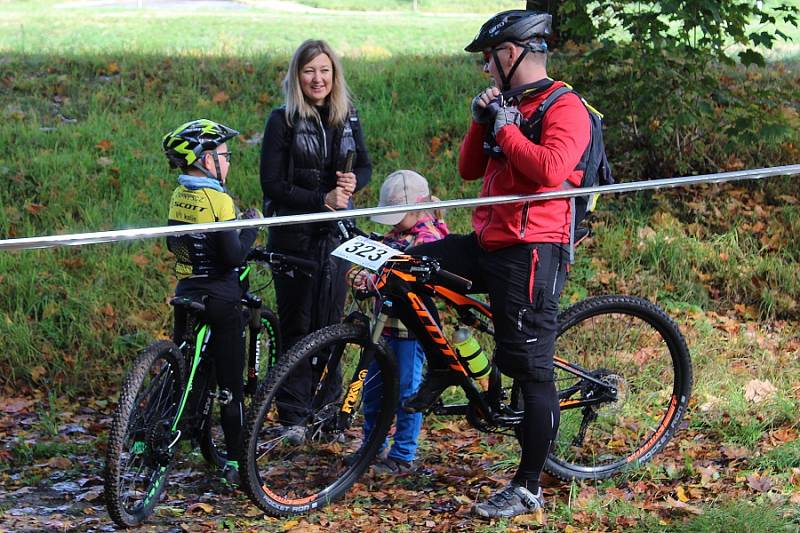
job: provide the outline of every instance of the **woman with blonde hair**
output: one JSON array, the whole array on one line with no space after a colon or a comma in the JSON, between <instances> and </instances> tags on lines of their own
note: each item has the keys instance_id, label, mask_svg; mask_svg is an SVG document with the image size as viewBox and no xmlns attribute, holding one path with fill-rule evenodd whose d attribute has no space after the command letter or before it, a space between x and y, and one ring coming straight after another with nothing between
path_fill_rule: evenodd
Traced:
<instances>
[{"instance_id":1,"label":"woman with blonde hair","mask_svg":"<svg viewBox=\"0 0 800 533\"><path fill-rule=\"evenodd\" d=\"M340 60L328 44L321 40L306 40L293 54L283 86L286 104L273 110L268 119L263 140L260 167L260 177L264 198L265 216L288 215L352 208L352 195L367 185L371 176L371 163L365 146L359 117L352 103ZM282 337L287 348L309 333L341 319L346 291L345 277L347 265L328 254L340 242L335 221L275 227L269 229L269 246L275 251L314 260L318 267L315 272L294 272L290 275L275 275L275 285ZM312 395L312 387L316 384L325 361L318 361L316 367L300 368L281 393L285 398L281 421L290 428L286 437L298 440L304 437L304 409ZM348 155L352 154L352 168L347 168ZM328 391L332 395L339 391Z\"/></svg>"}]
</instances>

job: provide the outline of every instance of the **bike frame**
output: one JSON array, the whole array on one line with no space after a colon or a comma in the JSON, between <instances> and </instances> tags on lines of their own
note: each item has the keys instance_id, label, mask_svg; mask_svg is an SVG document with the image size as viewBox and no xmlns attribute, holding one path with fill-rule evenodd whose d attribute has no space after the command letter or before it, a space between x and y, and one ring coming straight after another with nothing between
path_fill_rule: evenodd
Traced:
<instances>
[{"instance_id":1,"label":"bike frame","mask_svg":"<svg viewBox=\"0 0 800 533\"><path fill-rule=\"evenodd\" d=\"M489 389L485 395L469 374L442 330L434 307L425 301L437 296L458 313L460 321L466 325L493 335L491 308L486 303L448 287L420 278L420 274L425 274L424 269L415 269L413 256L395 256L386 263L376 283L376 290L380 292L381 304L375 324L372 330L373 342L377 342L386 320L385 309L391 309L409 329L423 346L427 362L438 361L437 368L444 364L461 377L459 384L467 396L469 404L445 405L435 409L436 414L465 415L472 406L487 423L493 426L507 427L519 424L522 420L523 413L501 404L502 395L499 379L490 380ZM585 407L617 398L617 391L615 387L596 378L579 365L555 356L554 361L555 367L581 378L581 384L558 392L561 410ZM581 386L588 382L603 392L591 398L577 400L570 397L581 391ZM349 390L359 390L363 385L363 377L357 372ZM363 360L358 369L366 368L370 358L362 356Z\"/></svg>"}]
</instances>

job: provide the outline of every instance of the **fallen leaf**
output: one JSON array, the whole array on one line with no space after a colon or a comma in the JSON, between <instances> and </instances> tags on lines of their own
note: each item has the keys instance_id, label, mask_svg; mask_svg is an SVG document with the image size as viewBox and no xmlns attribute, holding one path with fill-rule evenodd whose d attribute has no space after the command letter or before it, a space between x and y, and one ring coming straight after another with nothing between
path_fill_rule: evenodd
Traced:
<instances>
[{"instance_id":1,"label":"fallen leaf","mask_svg":"<svg viewBox=\"0 0 800 533\"><path fill-rule=\"evenodd\" d=\"M38 381L46 374L46 370L43 366L39 365L34 367L30 369L30 376L33 381Z\"/></svg>"},{"instance_id":2,"label":"fallen leaf","mask_svg":"<svg viewBox=\"0 0 800 533\"><path fill-rule=\"evenodd\" d=\"M534 513L518 515L511 519L513 523L519 523L545 525L545 518L543 509L539 508Z\"/></svg>"},{"instance_id":3,"label":"fallen leaf","mask_svg":"<svg viewBox=\"0 0 800 533\"><path fill-rule=\"evenodd\" d=\"M22 398L7 398L0 400L0 410L10 414L18 413L34 405L36 401Z\"/></svg>"},{"instance_id":4,"label":"fallen leaf","mask_svg":"<svg viewBox=\"0 0 800 533\"><path fill-rule=\"evenodd\" d=\"M113 146L112 142L106 139L102 140L96 144L96 148L101 151L105 152L110 150Z\"/></svg>"},{"instance_id":5,"label":"fallen leaf","mask_svg":"<svg viewBox=\"0 0 800 533\"><path fill-rule=\"evenodd\" d=\"M721 449L723 455L729 459L739 459L746 458L750 456L750 452L744 447L722 446Z\"/></svg>"},{"instance_id":6,"label":"fallen leaf","mask_svg":"<svg viewBox=\"0 0 800 533\"><path fill-rule=\"evenodd\" d=\"M745 386L745 399L753 403L760 403L773 397L778 390L768 381L764 381L755 379L748 382Z\"/></svg>"},{"instance_id":7,"label":"fallen leaf","mask_svg":"<svg viewBox=\"0 0 800 533\"><path fill-rule=\"evenodd\" d=\"M132 260L136 265L141 266L145 266L149 264L150 262L148 258L147 257L140 254L139 254L132 256Z\"/></svg>"},{"instance_id":8,"label":"fallen leaf","mask_svg":"<svg viewBox=\"0 0 800 533\"><path fill-rule=\"evenodd\" d=\"M57 456L52 458L48 461L47 465L53 468L63 469L67 469L73 464L68 458L61 456Z\"/></svg>"},{"instance_id":9,"label":"fallen leaf","mask_svg":"<svg viewBox=\"0 0 800 533\"><path fill-rule=\"evenodd\" d=\"M264 515L263 511L256 507L251 505L244 512L244 516L250 518L252 518Z\"/></svg>"},{"instance_id":10,"label":"fallen leaf","mask_svg":"<svg viewBox=\"0 0 800 533\"><path fill-rule=\"evenodd\" d=\"M26 205L25 204L24 210L25 208L25 211L32 215L36 215L45 208L45 205L40 204L36 203L31 203Z\"/></svg>"},{"instance_id":11,"label":"fallen leaf","mask_svg":"<svg viewBox=\"0 0 800 533\"><path fill-rule=\"evenodd\" d=\"M712 465L706 467L698 467L697 470L701 475L701 484L705 485L714 480L719 479L720 475L719 470L716 466Z\"/></svg>"},{"instance_id":12,"label":"fallen leaf","mask_svg":"<svg viewBox=\"0 0 800 533\"><path fill-rule=\"evenodd\" d=\"M440 149L442 143L441 139L437 136L435 136L431 139L430 143L430 147L429 151L431 156L436 156Z\"/></svg>"},{"instance_id":13,"label":"fallen leaf","mask_svg":"<svg viewBox=\"0 0 800 533\"><path fill-rule=\"evenodd\" d=\"M690 498L687 495L685 490L683 486L678 486L676 490L676 494L678 498L681 502L688 502Z\"/></svg>"},{"instance_id":14,"label":"fallen leaf","mask_svg":"<svg viewBox=\"0 0 800 533\"><path fill-rule=\"evenodd\" d=\"M772 488L774 484L772 480L769 476L760 476L756 474L753 474L746 477L747 481L749 487L754 490L760 492L768 492Z\"/></svg>"},{"instance_id":15,"label":"fallen leaf","mask_svg":"<svg viewBox=\"0 0 800 533\"><path fill-rule=\"evenodd\" d=\"M231 98L223 91L219 91L219 92L215 94L212 98L212 102L216 104L221 104L226 102Z\"/></svg>"},{"instance_id":16,"label":"fallen leaf","mask_svg":"<svg viewBox=\"0 0 800 533\"><path fill-rule=\"evenodd\" d=\"M213 512L213 506L207 503L199 502L189 506L186 510L186 513L191 513L198 510L203 512L209 514Z\"/></svg>"},{"instance_id":17,"label":"fallen leaf","mask_svg":"<svg viewBox=\"0 0 800 533\"><path fill-rule=\"evenodd\" d=\"M119 65L115 62L112 62L107 65L106 69L109 74L116 74L120 73L120 69Z\"/></svg>"},{"instance_id":18,"label":"fallen leaf","mask_svg":"<svg viewBox=\"0 0 800 533\"><path fill-rule=\"evenodd\" d=\"M650 226L645 226L638 231L638 236L641 241L645 241L655 237L657 235L656 231L649 227Z\"/></svg>"},{"instance_id":19,"label":"fallen leaf","mask_svg":"<svg viewBox=\"0 0 800 533\"><path fill-rule=\"evenodd\" d=\"M80 494L75 497L75 501L93 501L102 496L104 492L103 486L98 486L100 487L95 487L88 491Z\"/></svg>"},{"instance_id":20,"label":"fallen leaf","mask_svg":"<svg viewBox=\"0 0 800 533\"><path fill-rule=\"evenodd\" d=\"M700 508L690 504L676 500L668 496L665 501L660 505L664 508L669 509L676 509L685 511L694 514L699 515L703 514L703 510Z\"/></svg>"}]
</instances>

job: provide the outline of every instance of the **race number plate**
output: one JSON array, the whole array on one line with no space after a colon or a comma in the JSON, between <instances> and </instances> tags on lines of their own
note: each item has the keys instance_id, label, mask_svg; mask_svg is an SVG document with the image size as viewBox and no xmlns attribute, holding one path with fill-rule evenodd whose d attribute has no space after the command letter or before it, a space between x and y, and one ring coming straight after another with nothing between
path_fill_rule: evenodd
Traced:
<instances>
[{"instance_id":1,"label":"race number plate","mask_svg":"<svg viewBox=\"0 0 800 533\"><path fill-rule=\"evenodd\" d=\"M390 257L403 253L382 243L381 243L362 236L356 236L337 247L331 254L374 271L377 271Z\"/></svg>"}]
</instances>

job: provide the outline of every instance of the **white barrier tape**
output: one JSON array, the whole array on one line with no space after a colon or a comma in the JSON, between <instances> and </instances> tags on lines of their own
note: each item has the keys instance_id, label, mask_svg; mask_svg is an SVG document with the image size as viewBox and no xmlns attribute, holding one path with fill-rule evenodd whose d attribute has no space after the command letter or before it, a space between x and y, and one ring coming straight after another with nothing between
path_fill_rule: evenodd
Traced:
<instances>
[{"instance_id":1,"label":"white barrier tape","mask_svg":"<svg viewBox=\"0 0 800 533\"><path fill-rule=\"evenodd\" d=\"M0 250L13 250L36 249L111 242L180 235L190 233L220 231L253 227L264 227L328 221L385 214L400 213L423 209L469 207L530 201L541 201L559 198L566 198L591 194L607 194L640 191L708 183L718 183L741 180L800 174L800 164L693 176L624 183L605 186L554 191L530 195L515 195L484 197L473 199L451 200L399 206L366 208L343 211L304 214L260 219L237 220L225 222L117 230L98 232L0 240Z\"/></svg>"}]
</instances>

